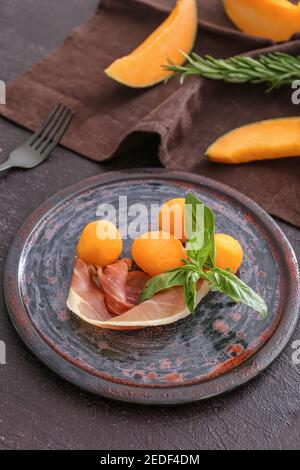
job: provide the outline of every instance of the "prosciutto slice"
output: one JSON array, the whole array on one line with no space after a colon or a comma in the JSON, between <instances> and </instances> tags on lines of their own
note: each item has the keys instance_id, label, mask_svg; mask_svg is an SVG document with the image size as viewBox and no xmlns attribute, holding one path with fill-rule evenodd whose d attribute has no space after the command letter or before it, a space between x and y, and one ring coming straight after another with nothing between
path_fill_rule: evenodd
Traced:
<instances>
[{"instance_id":1,"label":"prosciutto slice","mask_svg":"<svg viewBox=\"0 0 300 470\"><path fill-rule=\"evenodd\" d=\"M80 299L80 309L85 311L85 315L93 321L104 321L110 319L111 315L106 306L105 301L104 294L95 282L95 273L93 267L86 265L80 258L76 258L74 266L72 279L71 288Z\"/></svg>"},{"instance_id":2,"label":"prosciutto slice","mask_svg":"<svg viewBox=\"0 0 300 470\"><path fill-rule=\"evenodd\" d=\"M183 291L182 287L174 287L160 292L149 299L137 305L137 300L145 284L149 278L146 274L138 271L128 272L129 266L127 260L121 260L103 270L87 266L81 259L76 259L67 303L68 308L83 320L98 327L110 329L137 329L152 326L170 324L191 314L185 304ZM205 281L199 281L197 285L197 302L199 303L209 290L209 284Z\"/></svg>"},{"instance_id":3,"label":"prosciutto slice","mask_svg":"<svg viewBox=\"0 0 300 470\"><path fill-rule=\"evenodd\" d=\"M106 267L103 272L102 268L98 268L98 273L99 281L104 293L107 307L112 314L119 315L134 307L137 304L138 298L145 284L150 277L146 273L135 271L129 272L130 261L123 259L113 264Z\"/></svg>"}]
</instances>

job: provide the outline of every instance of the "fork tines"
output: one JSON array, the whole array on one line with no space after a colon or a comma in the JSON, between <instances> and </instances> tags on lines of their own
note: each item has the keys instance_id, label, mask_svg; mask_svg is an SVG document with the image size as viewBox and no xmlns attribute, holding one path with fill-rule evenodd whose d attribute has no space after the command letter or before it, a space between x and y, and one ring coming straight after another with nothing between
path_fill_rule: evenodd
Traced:
<instances>
[{"instance_id":1,"label":"fork tines","mask_svg":"<svg viewBox=\"0 0 300 470\"><path fill-rule=\"evenodd\" d=\"M52 111L47 118L43 125L34 133L30 139L29 144L34 150L39 152L40 154L44 154L45 152L50 153L53 149L60 141L65 133L71 121L74 114L74 111L61 103L58 103Z\"/></svg>"}]
</instances>

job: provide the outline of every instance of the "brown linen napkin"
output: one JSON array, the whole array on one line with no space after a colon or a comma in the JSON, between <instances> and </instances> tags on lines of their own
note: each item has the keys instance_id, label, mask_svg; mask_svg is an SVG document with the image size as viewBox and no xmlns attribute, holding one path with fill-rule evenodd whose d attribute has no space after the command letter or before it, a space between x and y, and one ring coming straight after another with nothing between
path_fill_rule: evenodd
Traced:
<instances>
[{"instance_id":1,"label":"brown linen napkin","mask_svg":"<svg viewBox=\"0 0 300 470\"><path fill-rule=\"evenodd\" d=\"M142 150L148 134L158 134L160 138L159 157L167 168L195 172L223 182L243 192L260 204L270 213L296 225L300 226L300 158L295 158L233 166L209 163L204 156L205 150L214 139L232 128L261 119L299 114L298 107L291 103L291 89L286 88L266 95L264 86L244 85L231 85L191 77L181 86L177 78L148 89L129 89L110 80L102 71L115 59L131 51L165 18L167 13L174 4L173 0L102 0L96 13L88 22L73 31L61 46L14 81L7 89L7 106L0 106L0 113L9 119L31 130L35 129L52 106L60 100L76 109L76 117L63 141L64 145L84 156L99 161L103 161L139 143ZM199 29L195 50L200 54L211 54L217 57L226 57L239 53L281 50L300 55L300 38L281 45L275 45L270 41L245 35L235 29L225 16L221 0L199 0Z\"/></svg>"}]
</instances>

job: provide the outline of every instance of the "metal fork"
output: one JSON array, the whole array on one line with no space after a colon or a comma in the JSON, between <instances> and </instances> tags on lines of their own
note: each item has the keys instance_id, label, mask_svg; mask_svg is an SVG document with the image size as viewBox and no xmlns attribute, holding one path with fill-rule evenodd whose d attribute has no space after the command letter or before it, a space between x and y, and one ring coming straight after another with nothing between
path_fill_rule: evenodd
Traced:
<instances>
[{"instance_id":1,"label":"metal fork","mask_svg":"<svg viewBox=\"0 0 300 470\"><path fill-rule=\"evenodd\" d=\"M60 102L51 112L41 127L21 146L11 152L7 160L0 165L0 172L15 167L30 169L36 166L43 162L57 145L64 135L74 115L74 111L67 107Z\"/></svg>"}]
</instances>

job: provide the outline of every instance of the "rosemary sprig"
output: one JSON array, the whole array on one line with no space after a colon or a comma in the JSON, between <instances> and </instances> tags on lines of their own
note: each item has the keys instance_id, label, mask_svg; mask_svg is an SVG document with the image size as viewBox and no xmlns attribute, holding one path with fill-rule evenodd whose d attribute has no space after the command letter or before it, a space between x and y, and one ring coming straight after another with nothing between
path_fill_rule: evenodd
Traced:
<instances>
[{"instance_id":1,"label":"rosemary sprig","mask_svg":"<svg viewBox=\"0 0 300 470\"><path fill-rule=\"evenodd\" d=\"M218 59L208 55L202 57L193 52L189 55L182 53L187 58L187 64L180 66L176 65L170 61L168 65L163 68L169 70L180 76L181 83L188 76L196 75L214 80L221 80L231 83L265 83L269 85L268 91L274 90L284 85L291 85L293 81L300 78L300 56L292 56L286 53L278 52L261 55L255 58L244 56L236 56L226 59Z\"/></svg>"}]
</instances>

